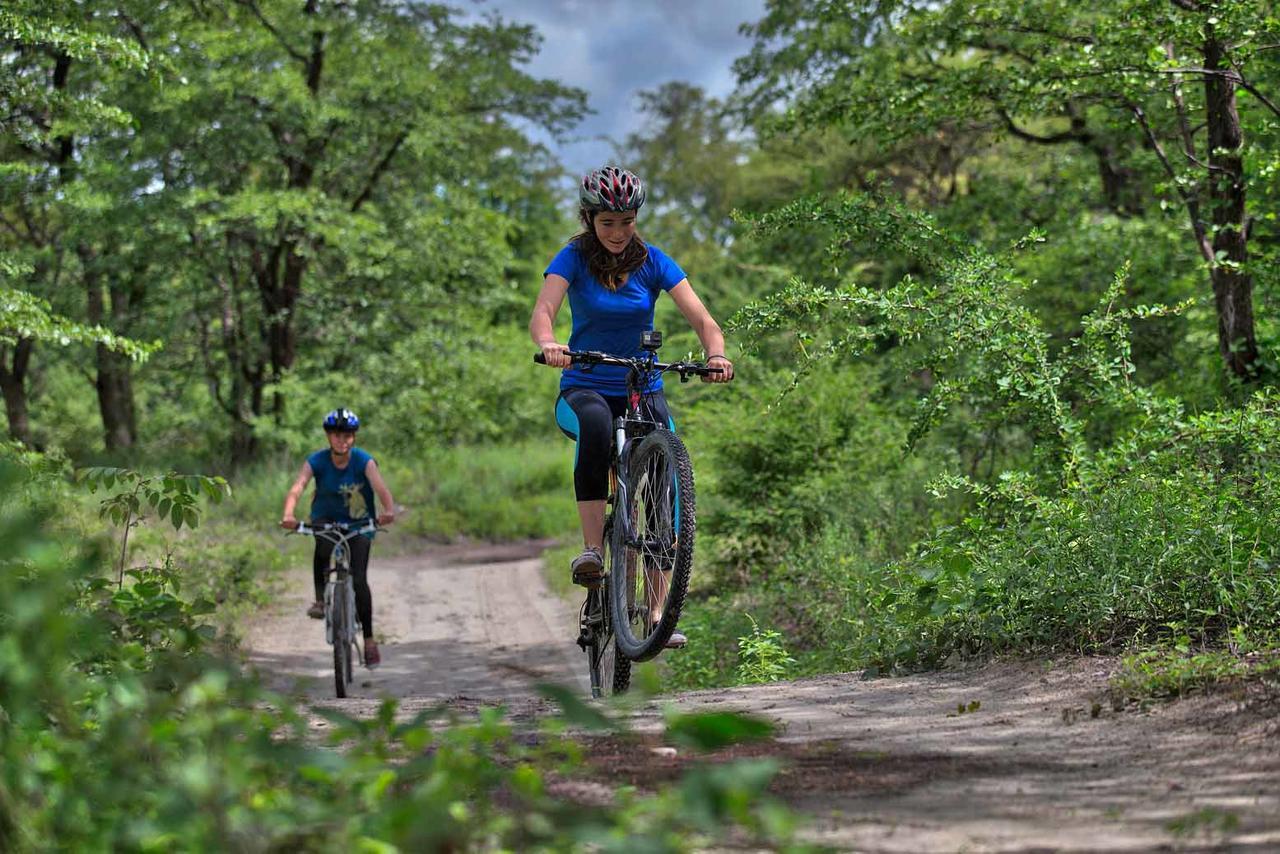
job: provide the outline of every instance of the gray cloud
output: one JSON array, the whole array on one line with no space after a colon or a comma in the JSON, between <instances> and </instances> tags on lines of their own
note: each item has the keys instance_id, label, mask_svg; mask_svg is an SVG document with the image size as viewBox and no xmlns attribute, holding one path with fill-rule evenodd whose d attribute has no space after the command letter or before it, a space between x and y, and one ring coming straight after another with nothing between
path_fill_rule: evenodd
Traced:
<instances>
[{"instance_id":1,"label":"gray cloud","mask_svg":"<svg viewBox=\"0 0 1280 854\"><path fill-rule=\"evenodd\" d=\"M758 21L764 14L764 0L649 0L645 2L618 0L480 0L469 8L475 14L497 12L505 19L533 24L544 38L541 51L527 69L534 76L552 78L587 91L594 114L586 118L576 131L577 140L559 144L545 139L574 174L611 160L611 146L595 137L606 136L618 140L641 128L635 93L678 79L703 87L712 96L726 96L735 85L730 63L747 51L750 42L737 32L742 23Z\"/></svg>"}]
</instances>

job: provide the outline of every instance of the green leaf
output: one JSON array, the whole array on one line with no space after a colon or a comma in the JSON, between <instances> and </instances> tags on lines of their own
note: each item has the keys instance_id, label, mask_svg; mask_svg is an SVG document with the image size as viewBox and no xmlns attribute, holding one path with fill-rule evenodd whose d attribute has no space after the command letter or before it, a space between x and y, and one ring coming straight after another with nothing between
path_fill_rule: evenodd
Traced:
<instances>
[{"instance_id":1,"label":"green leaf","mask_svg":"<svg viewBox=\"0 0 1280 854\"><path fill-rule=\"evenodd\" d=\"M764 719L738 713L724 712L712 712L677 715L668 720L667 734L673 741L703 750L715 750L737 743L761 740L772 736L774 729L773 724Z\"/></svg>"},{"instance_id":2,"label":"green leaf","mask_svg":"<svg viewBox=\"0 0 1280 854\"><path fill-rule=\"evenodd\" d=\"M573 691L562 685L554 683L541 683L536 686L538 693L556 703L560 708L565 719L570 723L587 729L601 731L617 731L622 729L621 725L608 717L598 709L588 705Z\"/></svg>"}]
</instances>

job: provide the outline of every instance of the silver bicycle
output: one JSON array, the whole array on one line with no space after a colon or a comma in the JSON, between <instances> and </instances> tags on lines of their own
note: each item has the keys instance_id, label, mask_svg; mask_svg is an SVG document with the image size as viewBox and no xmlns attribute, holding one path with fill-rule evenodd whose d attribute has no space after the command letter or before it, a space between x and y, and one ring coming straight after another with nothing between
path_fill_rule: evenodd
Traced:
<instances>
[{"instance_id":1,"label":"silver bicycle","mask_svg":"<svg viewBox=\"0 0 1280 854\"><path fill-rule=\"evenodd\" d=\"M353 537L372 533L381 529L371 520L357 525L330 523L319 525L299 523L295 533L320 537L333 544L324 595L325 639L333 648L335 691L338 698L347 697L347 687L353 680L353 661L364 663L363 637L356 609L354 587L350 571L350 551L348 544Z\"/></svg>"}]
</instances>

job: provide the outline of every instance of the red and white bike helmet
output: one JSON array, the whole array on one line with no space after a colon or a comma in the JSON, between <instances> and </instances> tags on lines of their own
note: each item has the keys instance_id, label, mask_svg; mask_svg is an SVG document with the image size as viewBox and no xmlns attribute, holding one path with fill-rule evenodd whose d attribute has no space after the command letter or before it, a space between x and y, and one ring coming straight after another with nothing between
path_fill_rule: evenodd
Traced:
<instances>
[{"instance_id":1,"label":"red and white bike helmet","mask_svg":"<svg viewBox=\"0 0 1280 854\"><path fill-rule=\"evenodd\" d=\"M644 204L646 193L643 183L633 172L614 166L607 166L589 172L583 177L580 188L580 202L587 210L620 212L637 210Z\"/></svg>"}]
</instances>

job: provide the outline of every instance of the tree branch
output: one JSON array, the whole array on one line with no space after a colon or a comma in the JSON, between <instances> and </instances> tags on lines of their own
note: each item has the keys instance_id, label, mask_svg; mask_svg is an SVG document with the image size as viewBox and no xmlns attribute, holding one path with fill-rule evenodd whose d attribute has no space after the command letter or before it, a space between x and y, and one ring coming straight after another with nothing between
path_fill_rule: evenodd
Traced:
<instances>
[{"instance_id":1,"label":"tree branch","mask_svg":"<svg viewBox=\"0 0 1280 854\"><path fill-rule=\"evenodd\" d=\"M995 111L1003 121L1007 129L1015 136L1026 141L1047 145L1058 144L1064 142L1078 140L1079 136L1074 129L1047 136L1038 135L1017 126L1013 119L1002 106L996 106Z\"/></svg>"},{"instance_id":2,"label":"tree branch","mask_svg":"<svg viewBox=\"0 0 1280 854\"><path fill-rule=\"evenodd\" d=\"M1280 107L1265 96L1254 86L1245 81L1242 75L1237 81L1239 86L1259 101L1277 116L1280 117Z\"/></svg>"},{"instance_id":3,"label":"tree branch","mask_svg":"<svg viewBox=\"0 0 1280 854\"><path fill-rule=\"evenodd\" d=\"M1200 216L1199 201L1196 196L1182 187L1178 180L1178 175L1159 140L1148 123L1145 112L1139 104L1130 103L1129 106L1142 127L1152 147L1172 182L1175 189L1183 199L1188 211L1197 243L1203 257L1210 263L1215 259L1213 249L1208 240L1205 226Z\"/></svg>"},{"instance_id":4,"label":"tree branch","mask_svg":"<svg viewBox=\"0 0 1280 854\"><path fill-rule=\"evenodd\" d=\"M405 128L397 137L387 152L375 167L366 182L364 187L353 203L350 210L353 214L358 211L371 195L376 183L389 165L392 159L409 134L409 129Z\"/></svg>"},{"instance_id":5,"label":"tree branch","mask_svg":"<svg viewBox=\"0 0 1280 854\"><path fill-rule=\"evenodd\" d=\"M267 19L254 0L238 0L239 4L250 11L259 21L276 39L288 54L297 61L306 65L308 61L307 56L296 50L291 46L280 31Z\"/></svg>"}]
</instances>

